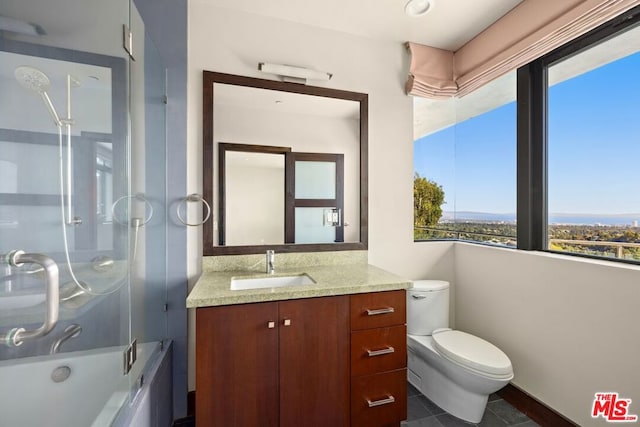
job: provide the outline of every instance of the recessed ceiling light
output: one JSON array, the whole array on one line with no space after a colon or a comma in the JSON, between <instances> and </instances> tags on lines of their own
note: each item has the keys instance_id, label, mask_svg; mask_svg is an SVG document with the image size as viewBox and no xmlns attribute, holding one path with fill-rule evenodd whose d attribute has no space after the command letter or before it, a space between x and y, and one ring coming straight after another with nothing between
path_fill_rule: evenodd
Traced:
<instances>
[{"instance_id":1,"label":"recessed ceiling light","mask_svg":"<svg viewBox=\"0 0 640 427\"><path fill-rule=\"evenodd\" d=\"M428 0L409 0L405 6L405 12L408 16L413 17L417 17L425 15L432 7L432 1Z\"/></svg>"}]
</instances>

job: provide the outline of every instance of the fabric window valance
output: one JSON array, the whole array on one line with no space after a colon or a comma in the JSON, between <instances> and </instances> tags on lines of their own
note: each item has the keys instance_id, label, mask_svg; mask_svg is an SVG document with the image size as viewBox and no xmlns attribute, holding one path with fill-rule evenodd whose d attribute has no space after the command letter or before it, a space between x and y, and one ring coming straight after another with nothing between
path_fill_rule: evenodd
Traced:
<instances>
[{"instance_id":1,"label":"fabric window valance","mask_svg":"<svg viewBox=\"0 0 640 427\"><path fill-rule=\"evenodd\" d=\"M525 0L512 10L458 50L454 52L409 42L406 44L411 56L411 63L406 88L406 94L429 98L461 97L497 78L538 58L640 4L640 0Z\"/></svg>"}]
</instances>

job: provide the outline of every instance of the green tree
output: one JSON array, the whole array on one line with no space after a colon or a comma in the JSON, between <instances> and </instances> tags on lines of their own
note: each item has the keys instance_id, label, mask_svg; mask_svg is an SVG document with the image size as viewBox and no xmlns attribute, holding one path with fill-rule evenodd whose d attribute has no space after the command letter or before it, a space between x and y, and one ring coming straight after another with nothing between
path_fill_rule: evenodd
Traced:
<instances>
[{"instance_id":1,"label":"green tree","mask_svg":"<svg viewBox=\"0 0 640 427\"><path fill-rule=\"evenodd\" d=\"M444 192L441 186L434 182L422 177L416 172L414 178L414 227L435 226L442 216L442 209L441 207L444 202Z\"/></svg>"}]
</instances>

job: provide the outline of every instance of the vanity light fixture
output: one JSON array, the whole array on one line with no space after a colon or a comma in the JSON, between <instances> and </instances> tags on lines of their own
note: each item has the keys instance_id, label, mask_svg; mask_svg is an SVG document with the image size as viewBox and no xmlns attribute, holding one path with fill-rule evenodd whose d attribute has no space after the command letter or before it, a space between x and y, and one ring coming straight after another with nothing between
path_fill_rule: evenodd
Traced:
<instances>
[{"instance_id":1,"label":"vanity light fixture","mask_svg":"<svg viewBox=\"0 0 640 427\"><path fill-rule=\"evenodd\" d=\"M332 78L332 74L327 72L321 71L300 67L285 65L260 62L258 65L258 70L266 73L275 74L281 77L283 81L306 84L308 80L314 80L327 81Z\"/></svg>"},{"instance_id":2,"label":"vanity light fixture","mask_svg":"<svg viewBox=\"0 0 640 427\"><path fill-rule=\"evenodd\" d=\"M404 9L406 14L411 17L419 17L425 15L432 8L433 4L433 0L409 0L406 4Z\"/></svg>"}]
</instances>

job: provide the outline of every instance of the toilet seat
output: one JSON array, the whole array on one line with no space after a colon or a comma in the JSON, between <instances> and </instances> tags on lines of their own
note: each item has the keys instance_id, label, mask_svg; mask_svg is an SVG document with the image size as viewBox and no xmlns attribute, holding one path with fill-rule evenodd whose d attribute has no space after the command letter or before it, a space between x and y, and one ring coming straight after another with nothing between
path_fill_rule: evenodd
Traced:
<instances>
[{"instance_id":1,"label":"toilet seat","mask_svg":"<svg viewBox=\"0 0 640 427\"><path fill-rule=\"evenodd\" d=\"M455 330L445 330L432 334L433 346L440 355L454 363L479 374L493 378L511 378L513 373L511 362L504 352L492 344L480 338L464 332Z\"/></svg>"}]
</instances>

